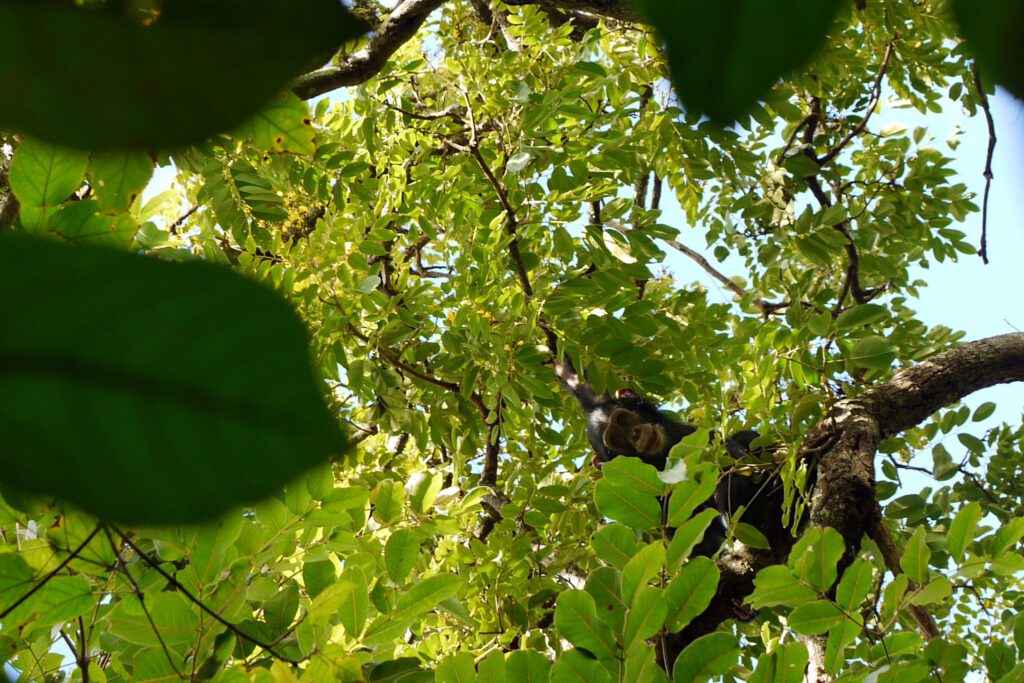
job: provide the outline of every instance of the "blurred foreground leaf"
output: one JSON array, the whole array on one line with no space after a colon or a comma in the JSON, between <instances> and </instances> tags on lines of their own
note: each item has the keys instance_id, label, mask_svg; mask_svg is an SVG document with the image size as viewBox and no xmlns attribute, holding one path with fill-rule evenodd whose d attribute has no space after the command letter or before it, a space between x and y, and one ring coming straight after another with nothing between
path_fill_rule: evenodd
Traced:
<instances>
[{"instance_id":1,"label":"blurred foreground leaf","mask_svg":"<svg viewBox=\"0 0 1024 683\"><path fill-rule=\"evenodd\" d=\"M0 244L0 388L0 471L3 483L30 492L57 496L101 517L126 523L176 523L209 519L234 506L266 497L307 468L345 449L345 440L323 401L309 357L305 328L289 305L265 287L222 268L200 262L173 264L99 248L75 248L23 236L3 235Z\"/></svg>"},{"instance_id":2,"label":"blurred foreground leaf","mask_svg":"<svg viewBox=\"0 0 1024 683\"><path fill-rule=\"evenodd\" d=\"M807 61L825 41L827 30L844 0L809 2L805 0L780 0L776 2L748 0L726 3L697 2L693 0L636 0L640 10L656 28L666 47L669 65L678 96L687 109L706 116L723 125L734 122L762 97L779 78Z\"/></svg>"},{"instance_id":3,"label":"blurred foreground leaf","mask_svg":"<svg viewBox=\"0 0 1024 683\"><path fill-rule=\"evenodd\" d=\"M64 0L0 0L0 91L18 95L0 98L0 127L30 132L52 142L92 149L161 147L186 144L234 127L267 102L305 68L328 56L343 42L359 35L365 28L335 0L170 0L159 3L111 2L84 8Z\"/></svg>"}]
</instances>

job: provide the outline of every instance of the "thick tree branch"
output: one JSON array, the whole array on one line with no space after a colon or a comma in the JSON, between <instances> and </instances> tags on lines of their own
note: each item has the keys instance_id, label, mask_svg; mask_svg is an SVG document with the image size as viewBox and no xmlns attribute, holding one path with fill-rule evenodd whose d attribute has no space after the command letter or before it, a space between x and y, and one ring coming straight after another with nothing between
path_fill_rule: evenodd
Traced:
<instances>
[{"instance_id":1,"label":"thick tree branch","mask_svg":"<svg viewBox=\"0 0 1024 683\"><path fill-rule=\"evenodd\" d=\"M805 452L826 442L832 445L823 449L817 468L817 482L812 499L811 519L814 524L836 528L846 540L849 553L855 552L863 535L870 530L871 515L864 512L874 510L875 498L874 460L879 442L917 425L941 408L955 402L980 389L1002 383L1024 380L1024 333L1015 333L977 341L952 349L899 372L891 379L858 396L838 402L807 439Z\"/></svg>"},{"instance_id":2,"label":"thick tree branch","mask_svg":"<svg viewBox=\"0 0 1024 683\"><path fill-rule=\"evenodd\" d=\"M639 22L639 17L632 3L627 0L505 0L505 4L512 6L537 5L544 9L550 8L567 12L591 14L627 22Z\"/></svg>"},{"instance_id":3,"label":"thick tree branch","mask_svg":"<svg viewBox=\"0 0 1024 683\"><path fill-rule=\"evenodd\" d=\"M965 344L940 354L899 372L890 380L847 402L863 407L879 424L881 438L885 439L917 425L942 407L960 400L978 390L1004 383L1024 381L1024 333L1017 332L988 338Z\"/></svg>"},{"instance_id":4,"label":"thick tree branch","mask_svg":"<svg viewBox=\"0 0 1024 683\"><path fill-rule=\"evenodd\" d=\"M404 0L376 30L366 46L343 59L341 64L325 67L300 76L293 85L294 92L302 99L309 99L342 87L363 83L377 74L396 51L416 34L432 11L441 6L446 0Z\"/></svg>"}]
</instances>

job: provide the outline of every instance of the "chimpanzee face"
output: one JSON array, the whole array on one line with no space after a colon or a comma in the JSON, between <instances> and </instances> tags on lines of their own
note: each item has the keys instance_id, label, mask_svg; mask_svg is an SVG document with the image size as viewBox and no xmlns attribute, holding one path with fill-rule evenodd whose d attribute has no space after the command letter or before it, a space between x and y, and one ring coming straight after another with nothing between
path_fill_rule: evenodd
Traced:
<instances>
[{"instance_id":1,"label":"chimpanzee face","mask_svg":"<svg viewBox=\"0 0 1024 683\"><path fill-rule=\"evenodd\" d=\"M674 420L660 411L654 403L629 390L619 390L614 400L610 399L600 402L589 415L588 426L588 438L596 454L592 462L596 467L618 456L636 457L659 468L664 466L668 452L684 435L693 431L692 427Z\"/></svg>"}]
</instances>

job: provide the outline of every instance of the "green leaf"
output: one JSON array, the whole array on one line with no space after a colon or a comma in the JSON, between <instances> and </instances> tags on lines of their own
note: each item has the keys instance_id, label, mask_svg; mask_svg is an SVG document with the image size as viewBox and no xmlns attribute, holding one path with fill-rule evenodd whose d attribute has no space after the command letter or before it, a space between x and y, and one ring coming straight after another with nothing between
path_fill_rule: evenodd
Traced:
<instances>
[{"instance_id":1,"label":"green leaf","mask_svg":"<svg viewBox=\"0 0 1024 683\"><path fill-rule=\"evenodd\" d=\"M56 208L82 186L88 162L88 156L80 152L51 145L33 138L27 138L20 143L11 162L9 177L10 188L22 205L22 223L28 230L41 231ZM3 98L5 102L17 98ZM0 18L4 12L0 5ZM26 208L36 209L29 213ZM0 102L0 113L3 106Z\"/></svg>"},{"instance_id":2,"label":"green leaf","mask_svg":"<svg viewBox=\"0 0 1024 683\"><path fill-rule=\"evenodd\" d=\"M802 582L794 575L789 567L781 565L773 565L759 571L755 578L755 589L749 598L749 603L756 609L781 605L794 607L816 599L819 595L813 588Z\"/></svg>"},{"instance_id":3,"label":"green leaf","mask_svg":"<svg viewBox=\"0 0 1024 683\"><path fill-rule=\"evenodd\" d=\"M393 524L402 518L403 508L406 495L405 489L398 483L388 478L379 483L374 492L373 499L374 506L373 513L373 518L382 525L387 526Z\"/></svg>"},{"instance_id":4,"label":"green leaf","mask_svg":"<svg viewBox=\"0 0 1024 683\"><path fill-rule=\"evenodd\" d=\"M308 105L290 92L282 92L277 95L271 103L262 108L245 123L240 131L242 135L251 137L257 147L266 151L313 155L316 150L316 133L313 127Z\"/></svg>"},{"instance_id":5,"label":"green leaf","mask_svg":"<svg viewBox=\"0 0 1024 683\"><path fill-rule=\"evenodd\" d=\"M1018 651L1018 659L1024 659L1024 612L1020 612L1013 618L1013 628L1014 642Z\"/></svg>"},{"instance_id":6,"label":"green leaf","mask_svg":"<svg viewBox=\"0 0 1024 683\"><path fill-rule=\"evenodd\" d=\"M611 519L622 523L634 529L643 530L654 528L660 525L661 517L661 508L656 497L652 495L641 495L630 489L616 486L606 479L601 479L595 486L594 499L598 509L601 514ZM625 460L630 458L620 458L617 460Z\"/></svg>"},{"instance_id":7,"label":"green leaf","mask_svg":"<svg viewBox=\"0 0 1024 683\"><path fill-rule=\"evenodd\" d=\"M550 660L541 653L530 650L518 650L508 654L505 665L505 677L506 681L518 683L547 683L549 679L549 673L551 666Z\"/></svg>"},{"instance_id":8,"label":"green leaf","mask_svg":"<svg viewBox=\"0 0 1024 683\"><path fill-rule=\"evenodd\" d=\"M672 579L665 591L665 598L668 608L666 624L670 631L674 632L682 629L707 608L716 592L720 576L720 572L714 561L705 557L695 557L684 565L676 577Z\"/></svg>"},{"instance_id":9,"label":"green leaf","mask_svg":"<svg viewBox=\"0 0 1024 683\"><path fill-rule=\"evenodd\" d=\"M714 492L717 483L716 477L704 471L697 480L689 480L673 487L669 502L667 524L672 527L680 527L689 519L695 509L710 498Z\"/></svg>"},{"instance_id":10,"label":"green leaf","mask_svg":"<svg viewBox=\"0 0 1024 683\"><path fill-rule=\"evenodd\" d=\"M364 28L339 3L329 0L264 1L255 4L244 0L177 0L166 3L158 15L145 15L144 5L125 6L121 2L83 8L72 3L3 1L0 5L0 92L17 92L19 96L0 99L0 128L22 130L57 143L94 149L167 147L188 144L234 126L285 88L289 81L313 63L322 64L342 42L356 37Z\"/></svg>"},{"instance_id":11,"label":"green leaf","mask_svg":"<svg viewBox=\"0 0 1024 683\"><path fill-rule=\"evenodd\" d=\"M285 583L284 587L263 604L264 620L271 629L278 632L286 630L293 620L298 610L299 602L299 587L297 581L291 580Z\"/></svg>"},{"instance_id":12,"label":"green leaf","mask_svg":"<svg viewBox=\"0 0 1024 683\"><path fill-rule=\"evenodd\" d=\"M924 584L928 579L928 566L931 555L931 551L926 544L925 535L925 529L922 525L916 529L912 537L908 540L900 561L901 567L908 578L919 584Z\"/></svg>"},{"instance_id":13,"label":"green leaf","mask_svg":"<svg viewBox=\"0 0 1024 683\"><path fill-rule=\"evenodd\" d=\"M347 608L349 619L343 619L347 633L353 637L358 635L365 621L368 604L365 588L355 581L348 574L349 578L342 578L322 589L315 597L307 610L305 619L312 625L325 624L334 616Z\"/></svg>"},{"instance_id":14,"label":"green leaf","mask_svg":"<svg viewBox=\"0 0 1024 683\"><path fill-rule=\"evenodd\" d=\"M85 200L65 204L54 213L47 226L48 230L78 244L83 244L128 249L138 229L138 225L130 215L125 213L115 214L101 213L99 205L95 200Z\"/></svg>"},{"instance_id":15,"label":"green leaf","mask_svg":"<svg viewBox=\"0 0 1024 683\"><path fill-rule=\"evenodd\" d=\"M415 512L422 514L430 510L433 506L443 486L443 477L437 473L419 472L411 476L405 486L407 492L410 506Z\"/></svg>"},{"instance_id":16,"label":"green leaf","mask_svg":"<svg viewBox=\"0 0 1024 683\"><path fill-rule=\"evenodd\" d=\"M1007 2L999 0L953 0L952 5L953 13L967 42L968 50L974 54L985 71L991 72L998 83L1004 86L1019 99L1024 99L1024 78L1019 67L1024 61L1024 35L1021 28L1024 24L1024 4L1017 2Z\"/></svg>"},{"instance_id":17,"label":"green leaf","mask_svg":"<svg viewBox=\"0 0 1024 683\"><path fill-rule=\"evenodd\" d=\"M967 448L973 452L979 454L983 454L985 450L985 445L983 441L973 435L966 433L957 434L958 441Z\"/></svg>"},{"instance_id":18,"label":"green leaf","mask_svg":"<svg viewBox=\"0 0 1024 683\"><path fill-rule=\"evenodd\" d=\"M334 564L329 560L314 560L303 563L302 571L303 583L307 592L311 598L315 598L326 588L334 583L336 577Z\"/></svg>"},{"instance_id":19,"label":"green leaf","mask_svg":"<svg viewBox=\"0 0 1024 683\"><path fill-rule=\"evenodd\" d=\"M864 629L854 619L847 619L840 626L830 629L826 641L825 663L826 671L835 676L846 660L846 649ZM806 651L806 646L802 648Z\"/></svg>"},{"instance_id":20,"label":"green leaf","mask_svg":"<svg viewBox=\"0 0 1024 683\"><path fill-rule=\"evenodd\" d=\"M442 574L428 577L418 582L400 596L393 611L388 614L382 614L368 628L362 640L369 646L382 645L401 635L421 614L430 610L445 600L454 596L462 585L462 579L454 574Z\"/></svg>"},{"instance_id":21,"label":"green leaf","mask_svg":"<svg viewBox=\"0 0 1024 683\"><path fill-rule=\"evenodd\" d=\"M924 605L941 603L951 596L953 587L951 582L944 576L940 575L924 586L910 599L910 603L914 605Z\"/></svg>"},{"instance_id":22,"label":"green leaf","mask_svg":"<svg viewBox=\"0 0 1024 683\"><path fill-rule=\"evenodd\" d=\"M850 355L851 362L858 367L881 370L889 369L897 356L897 352L894 346L885 338L878 336L871 336L860 339L855 343Z\"/></svg>"},{"instance_id":23,"label":"green leaf","mask_svg":"<svg viewBox=\"0 0 1024 683\"><path fill-rule=\"evenodd\" d=\"M0 612L6 612L15 602L23 597L32 587L33 571L24 558L17 554L7 552L0 554Z\"/></svg>"},{"instance_id":24,"label":"green leaf","mask_svg":"<svg viewBox=\"0 0 1024 683\"><path fill-rule=\"evenodd\" d=\"M435 671L435 682L440 683L476 683L477 677L473 655L467 652L462 652L442 658Z\"/></svg>"},{"instance_id":25,"label":"green leaf","mask_svg":"<svg viewBox=\"0 0 1024 683\"><path fill-rule=\"evenodd\" d=\"M794 546L790 554L789 563L799 578L805 581L820 592L826 592L837 579L837 564L846 549L841 535L834 529L827 527L809 529Z\"/></svg>"},{"instance_id":26,"label":"green leaf","mask_svg":"<svg viewBox=\"0 0 1024 683\"><path fill-rule=\"evenodd\" d=\"M846 569L838 585L836 593L836 602L840 608L849 613L857 612L862 602L866 598L874 583L874 572L872 563L862 558L857 558L850 567Z\"/></svg>"},{"instance_id":27,"label":"green leaf","mask_svg":"<svg viewBox=\"0 0 1024 683\"><path fill-rule=\"evenodd\" d=\"M572 649L562 655L552 666L550 672L550 683L612 683L611 677L606 669L599 662L580 650Z\"/></svg>"},{"instance_id":28,"label":"green leaf","mask_svg":"<svg viewBox=\"0 0 1024 683\"><path fill-rule=\"evenodd\" d=\"M938 481L949 479L956 475L959 471L959 464L954 462L951 455L943 445L940 443L935 445L932 450L933 462L933 474Z\"/></svg>"},{"instance_id":29,"label":"green leaf","mask_svg":"<svg viewBox=\"0 0 1024 683\"><path fill-rule=\"evenodd\" d=\"M836 319L836 329L845 329L863 327L867 327L884 320L888 317L889 313L887 308L876 304L861 304L843 311Z\"/></svg>"},{"instance_id":30,"label":"green leaf","mask_svg":"<svg viewBox=\"0 0 1024 683\"><path fill-rule=\"evenodd\" d=\"M559 595L556 603L554 618L555 624L562 636L576 647L586 650L598 659L612 659L616 656L617 648L615 638L610 628L597 618L595 602L589 592L577 590L567 590Z\"/></svg>"},{"instance_id":31,"label":"green leaf","mask_svg":"<svg viewBox=\"0 0 1024 683\"><path fill-rule=\"evenodd\" d=\"M410 529L400 529L391 534L386 543L384 553L384 562L392 581L399 584L404 581L415 564L419 556L420 544L418 533Z\"/></svg>"},{"instance_id":32,"label":"green leaf","mask_svg":"<svg viewBox=\"0 0 1024 683\"><path fill-rule=\"evenodd\" d=\"M657 469L637 458L627 457L621 457L604 464L601 470L603 478L615 486L633 491L639 495L650 495L657 496L664 495L666 488L665 483L659 478Z\"/></svg>"},{"instance_id":33,"label":"green leaf","mask_svg":"<svg viewBox=\"0 0 1024 683\"><path fill-rule=\"evenodd\" d=\"M435 605L455 595L463 584L462 578L455 574L441 574L433 576L426 577L400 596L397 602L395 610L396 614L403 612L415 615L421 614Z\"/></svg>"},{"instance_id":34,"label":"green leaf","mask_svg":"<svg viewBox=\"0 0 1024 683\"><path fill-rule=\"evenodd\" d=\"M999 557L1008 553L1024 536L1024 518L1020 517L1015 517L1008 522L1000 526L996 531L992 551L992 557Z\"/></svg>"},{"instance_id":35,"label":"green leaf","mask_svg":"<svg viewBox=\"0 0 1024 683\"><path fill-rule=\"evenodd\" d=\"M599 559L608 564L620 569L624 567L636 552L637 544L635 531L621 524L613 523L604 526L594 533L591 539L591 546Z\"/></svg>"},{"instance_id":36,"label":"green leaf","mask_svg":"<svg viewBox=\"0 0 1024 683\"><path fill-rule=\"evenodd\" d=\"M784 162L784 167L795 176L801 178L818 174L821 168L817 162L802 153L789 155Z\"/></svg>"},{"instance_id":37,"label":"green leaf","mask_svg":"<svg viewBox=\"0 0 1024 683\"><path fill-rule=\"evenodd\" d=\"M346 449L337 422L327 410L309 358L306 331L291 307L270 290L220 267L200 262L170 263L98 248L74 248L8 233L0 241L0 351L0 428L6 443L0 451L0 478L20 490L61 497L100 517L131 524L200 521L267 496L311 466Z\"/></svg>"},{"instance_id":38,"label":"green leaf","mask_svg":"<svg viewBox=\"0 0 1024 683\"><path fill-rule=\"evenodd\" d=\"M38 627L46 627L66 622L77 617L85 615L95 608L95 601L89 581L85 576L59 576L51 578L25 601L4 617L4 623L23 626L31 622ZM8 605L19 599L28 592L30 585L14 585L3 596L2 604Z\"/></svg>"},{"instance_id":39,"label":"green leaf","mask_svg":"<svg viewBox=\"0 0 1024 683\"><path fill-rule=\"evenodd\" d=\"M806 635L814 635L821 634L831 628L842 624L846 617L834 603L822 599L796 607L789 616L789 624L796 632Z\"/></svg>"},{"instance_id":40,"label":"green leaf","mask_svg":"<svg viewBox=\"0 0 1024 683\"><path fill-rule=\"evenodd\" d=\"M946 534L946 547L955 562L963 562L968 547L974 539L974 535L982 516L981 506L976 503L969 503L960 510L949 524L949 530Z\"/></svg>"},{"instance_id":41,"label":"green leaf","mask_svg":"<svg viewBox=\"0 0 1024 683\"><path fill-rule=\"evenodd\" d=\"M997 681L1010 672L1014 667L1015 663L1015 659L1013 647L1007 643L997 640L986 645L984 651L984 660L988 675L988 680L993 681Z\"/></svg>"},{"instance_id":42,"label":"green leaf","mask_svg":"<svg viewBox=\"0 0 1024 683\"><path fill-rule=\"evenodd\" d=\"M686 109L706 115L718 124L732 123L748 111L780 77L806 62L825 41L826 32L842 2L830 0L808 4L794 0L766 3L755 0L743 0L727 4L696 2L692 0L637 0L639 8L655 27L666 46L672 78L679 96Z\"/></svg>"},{"instance_id":43,"label":"green leaf","mask_svg":"<svg viewBox=\"0 0 1024 683\"><path fill-rule=\"evenodd\" d=\"M622 638L624 651L629 651L634 644L642 642L658 633L664 624L667 614L668 606L664 598L662 590L649 586L642 586L636 593L627 612L625 625Z\"/></svg>"},{"instance_id":44,"label":"green leaf","mask_svg":"<svg viewBox=\"0 0 1024 683\"><path fill-rule=\"evenodd\" d=\"M662 668L658 665L654 648L637 645L628 652L624 664L625 672L621 679L622 683L668 683L668 677Z\"/></svg>"},{"instance_id":45,"label":"green leaf","mask_svg":"<svg viewBox=\"0 0 1024 683\"><path fill-rule=\"evenodd\" d=\"M809 659L809 655L806 645L800 642L792 642L785 645L778 646L774 652L766 653L759 657L756 667L747 683L801 683L804 679L804 673Z\"/></svg>"},{"instance_id":46,"label":"green leaf","mask_svg":"<svg viewBox=\"0 0 1024 683\"><path fill-rule=\"evenodd\" d=\"M673 669L673 680L677 683L701 683L715 676L724 676L736 666L740 652L736 637L729 633L715 632L696 639L686 647L677 659Z\"/></svg>"},{"instance_id":47,"label":"green leaf","mask_svg":"<svg viewBox=\"0 0 1024 683\"><path fill-rule=\"evenodd\" d=\"M90 184L102 210L116 212L127 211L134 201L139 197L151 178L154 166L154 162L148 154L139 152L109 152L92 155L89 169Z\"/></svg>"},{"instance_id":48,"label":"green leaf","mask_svg":"<svg viewBox=\"0 0 1024 683\"><path fill-rule=\"evenodd\" d=\"M626 607L621 595L621 573L609 567L599 567L588 576L585 589L593 598L600 618L617 632L621 632L624 622Z\"/></svg>"},{"instance_id":49,"label":"green leaf","mask_svg":"<svg viewBox=\"0 0 1024 683\"><path fill-rule=\"evenodd\" d=\"M993 415L996 409L996 404L992 402L985 402L977 407L972 417L972 421L977 422L984 421Z\"/></svg>"},{"instance_id":50,"label":"green leaf","mask_svg":"<svg viewBox=\"0 0 1024 683\"><path fill-rule=\"evenodd\" d=\"M845 206L841 204L834 204L826 209L821 215L820 220L822 225L829 226L834 226L846 220L848 216Z\"/></svg>"},{"instance_id":51,"label":"green leaf","mask_svg":"<svg viewBox=\"0 0 1024 683\"><path fill-rule=\"evenodd\" d=\"M150 647L161 647L161 643L171 646L192 642L199 637L200 621L197 607L179 592L156 592L145 595L145 611L136 596L126 595L116 604L109 614L109 633L134 644Z\"/></svg>"},{"instance_id":52,"label":"green leaf","mask_svg":"<svg viewBox=\"0 0 1024 683\"><path fill-rule=\"evenodd\" d=\"M824 311L812 316L808 322L808 328L816 337L825 337L832 328L833 320L830 311Z\"/></svg>"},{"instance_id":53,"label":"green leaf","mask_svg":"<svg viewBox=\"0 0 1024 683\"><path fill-rule=\"evenodd\" d=\"M734 532L737 540L749 547L763 549L770 549L771 545L766 536L759 530L755 527L749 524L741 522L735 525Z\"/></svg>"},{"instance_id":54,"label":"green leaf","mask_svg":"<svg viewBox=\"0 0 1024 683\"><path fill-rule=\"evenodd\" d=\"M666 562L670 571L675 571L679 563L688 558L696 545L702 541L705 533L712 522L720 515L715 509L708 508L702 511L682 525L676 529L668 548Z\"/></svg>"},{"instance_id":55,"label":"green leaf","mask_svg":"<svg viewBox=\"0 0 1024 683\"><path fill-rule=\"evenodd\" d=\"M500 649L492 652L485 657L479 663L477 671L478 677L478 683L505 683L505 655Z\"/></svg>"},{"instance_id":56,"label":"green leaf","mask_svg":"<svg viewBox=\"0 0 1024 683\"><path fill-rule=\"evenodd\" d=\"M627 604L631 603L636 592L640 587L644 586L663 569L665 562L665 549L660 541L656 541L641 548L627 563L622 571L622 579L621 592L623 599Z\"/></svg>"}]
</instances>

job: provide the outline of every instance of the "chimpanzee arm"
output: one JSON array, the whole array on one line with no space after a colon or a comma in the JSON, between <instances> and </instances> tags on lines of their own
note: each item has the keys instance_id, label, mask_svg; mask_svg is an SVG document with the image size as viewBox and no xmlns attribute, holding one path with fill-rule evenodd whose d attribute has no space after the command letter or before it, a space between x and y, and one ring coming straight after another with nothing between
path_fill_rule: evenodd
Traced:
<instances>
[{"instance_id":1,"label":"chimpanzee arm","mask_svg":"<svg viewBox=\"0 0 1024 683\"><path fill-rule=\"evenodd\" d=\"M566 356L564 361L555 361L555 370L556 374L566 387L577 399L584 413L588 415L593 412L599 403L599 399L591 386L579 376L570 358Z\"/></svg>"}]
</instances>

